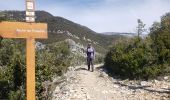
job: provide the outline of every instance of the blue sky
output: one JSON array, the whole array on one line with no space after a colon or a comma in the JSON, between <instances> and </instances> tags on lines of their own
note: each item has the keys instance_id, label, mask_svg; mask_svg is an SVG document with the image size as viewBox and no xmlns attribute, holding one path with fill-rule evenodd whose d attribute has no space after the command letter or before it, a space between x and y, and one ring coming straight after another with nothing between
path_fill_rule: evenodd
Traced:
<instances>
[{"instance_id":1,"label":"blue sky","mask_svg":"<svg viewBox=\"0 0 170 100\"><path fill-rule=\"evenodd\" d=\"M36 0L36 9L39 10L43 10L47 11L56 16L61 16L75 22L86 26L97 32L135 32L135 29L137 25L137 19L139 18L148 26L146 27L150 27L154 21L159 21L161 16L167 12L170 12L170 0ZM0 10L25 10L25 0L0 0Z\"/></svg>"}]
</instances>

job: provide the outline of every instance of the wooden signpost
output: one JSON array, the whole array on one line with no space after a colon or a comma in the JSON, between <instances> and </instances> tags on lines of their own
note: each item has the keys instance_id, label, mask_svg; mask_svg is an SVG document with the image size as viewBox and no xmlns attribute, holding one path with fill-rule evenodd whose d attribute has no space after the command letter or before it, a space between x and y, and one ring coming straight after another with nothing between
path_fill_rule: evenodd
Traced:
<instances>
[{"instance_id":1,"label":"wooden signpost","mask_svg":"<svg viewBox=\"0 0 170 100\"><path fill-rule=\"evenodd\" d=\"M27 100L35 100L35 39L38 38L47 38L47 24L45 23L34 23L35 19L35 14L34 9L35 11L35 5L34 0L26 0L26 22L0 22L0 36L4 38L25 38L26 40L26 92Z\"/></svg>"}]
</instances>

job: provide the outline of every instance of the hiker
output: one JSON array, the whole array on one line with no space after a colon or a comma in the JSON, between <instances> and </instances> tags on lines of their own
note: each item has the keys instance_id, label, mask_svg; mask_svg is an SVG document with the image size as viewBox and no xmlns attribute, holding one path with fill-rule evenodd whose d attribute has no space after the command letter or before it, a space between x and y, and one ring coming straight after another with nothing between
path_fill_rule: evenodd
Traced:
<instances>
[{"instance_id":1,"label":"hiker","mask_svg":"<svg viewBox=\"0 0 170 100\"><path fill-rule=\"evenodd\" d=\"M95 57L95 53L94 48L93 48L91 43L89 43L87 47L87 52L86 50L87 58L87 62L88 70L90 70L90 65L93 73L94 70L94 66L93 64Z\"/></svg>"}]
</instances>

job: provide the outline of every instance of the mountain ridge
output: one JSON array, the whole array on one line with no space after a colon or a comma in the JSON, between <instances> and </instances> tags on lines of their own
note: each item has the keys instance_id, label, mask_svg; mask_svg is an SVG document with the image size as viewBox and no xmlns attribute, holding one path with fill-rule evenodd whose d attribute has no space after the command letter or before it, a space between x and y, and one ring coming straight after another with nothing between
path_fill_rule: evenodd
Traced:
<instances>
[{"instance_id":1,"label":"mountain ridge","mask_svg":"<svg viewBox=\"0 0 170 100\"><path fill-rule=\"evenodd\" d=\"M45 11L37 11L35 12L36 16L36 22L40 22L47 23L48 25L48 39L46 40L37 40L44 43L51 43L60 41L68 39L72 39L73 40L77 43L83 44L85 46L90 42L93 44L98 52L102 52L103 53L107 51L108 47L114 43L116 41L125 36L118 35L118 34L110 36L103 34L99 34L96 32L92 30L87 27L76 23L59 16L54 16L51 14ZM6 17L11 20L22 21L20 22L25 22L25 11L3 11L0 13L5 13L5 17Z\"/></svg>"}]
</instances>

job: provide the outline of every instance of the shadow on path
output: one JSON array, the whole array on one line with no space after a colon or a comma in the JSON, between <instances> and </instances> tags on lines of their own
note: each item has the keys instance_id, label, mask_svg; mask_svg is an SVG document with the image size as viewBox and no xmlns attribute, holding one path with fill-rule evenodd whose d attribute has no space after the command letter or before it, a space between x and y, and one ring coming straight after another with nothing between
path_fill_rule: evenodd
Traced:
<instances>
[{"instance_id":1,"label":"shadow on path","mask_svg":"<svg viewBox=\"0 0 170 100\"><path fill-rule=\"evenodd\" d=\"M157 90L152 88L148 89L150 88L147 88L151 86L137 86L129 85L118 82L114 82L114 83L119 85L122 86L128 87L130 89L136 90L141 89L145 90L149 92L154 92L161 93L165 93L169 94L170 92L170 90L168 89L163 88L165 89L160 88L163 90Z\"/></svg>"},{"instance_id":2,"label":"shadow on path","mask_svg":"<svg viewBox=\"0 0 170 100\"><path fill-rule=\"evenodd\" d=\"M96 70L105 72L107 74L114 79L118 80L115 82L114 83L114 84L118 84L119 86L123 86L128 88L131 89L136 90L141 89L149 92L164 93L170 94L170 88L160 88L161 90L150 88L148 87L152 87L148 85L148 86L134 85L128 85L120 82L118 81L123 81L123 79L121 79L117 76L112 76L114 75L110 74L109 70L104 67L105 66L99 66L101 67L97 67Z\"/></svg>"},{"instance_id":3,"label":"shadow on path","mask_svg":"<svg viewBox=\"0 0 170 100\"><path fill-rule=\"evenodd\" d=\"M74 71L86 70L88 69L85 68L79 68Z\"/></svg>"}]
</instances>

